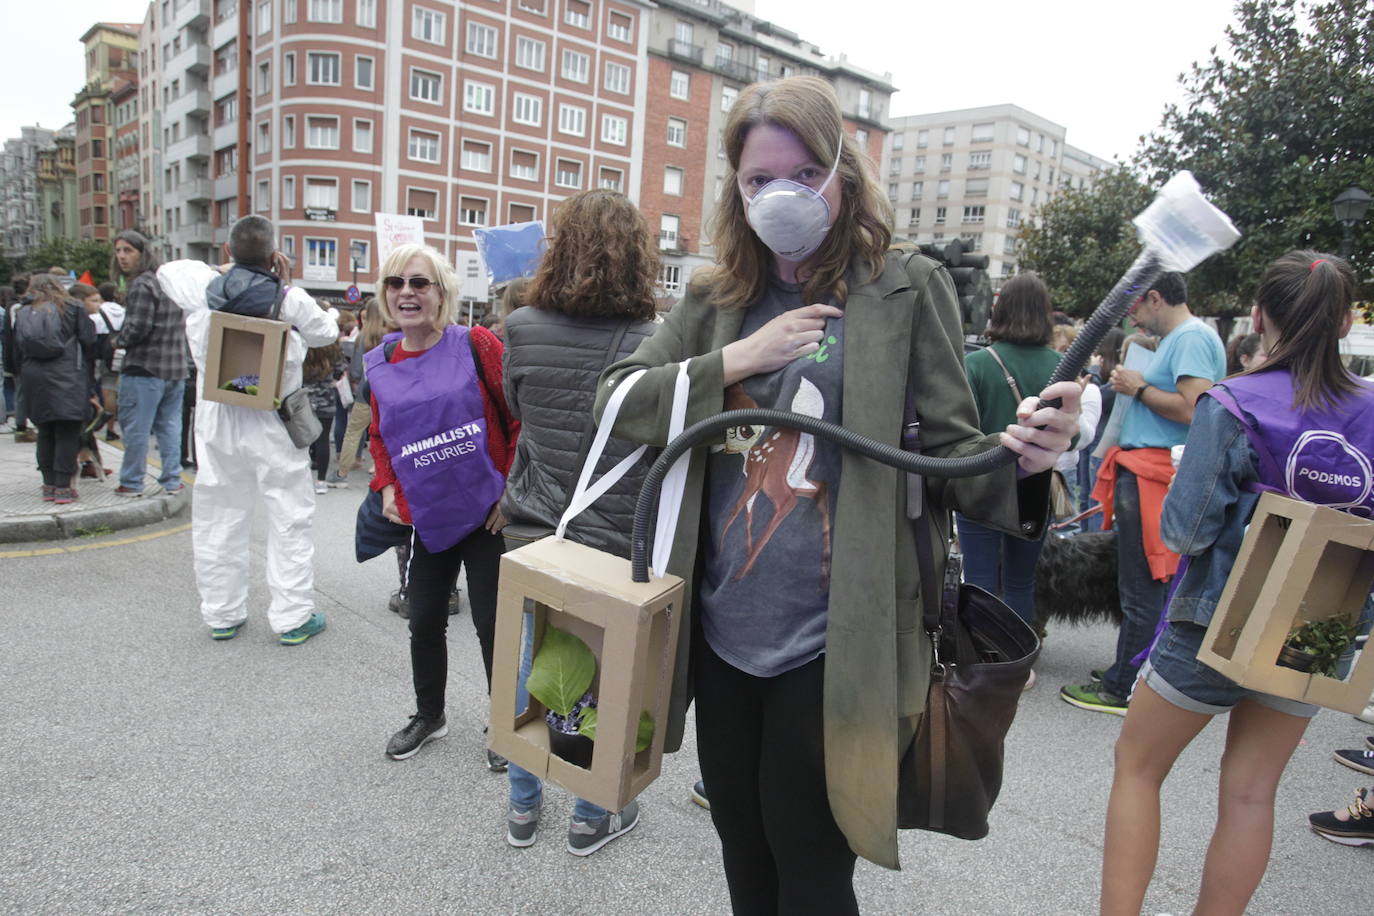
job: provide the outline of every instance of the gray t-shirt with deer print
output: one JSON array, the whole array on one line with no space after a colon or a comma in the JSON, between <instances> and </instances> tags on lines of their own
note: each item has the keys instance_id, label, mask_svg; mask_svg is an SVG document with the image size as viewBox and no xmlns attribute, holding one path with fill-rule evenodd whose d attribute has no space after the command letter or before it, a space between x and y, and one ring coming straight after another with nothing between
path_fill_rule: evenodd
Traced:
<instances>
[{"instance_id":1,"label":"gray t-shirt with deer print","mask_svg":"<svg viewBox=\"0 0 1374 916\"><path fill-rule=\"evenodd\" d=\"M807 434L776 427L747 426L727 429L722 442L713 446L708 465L708 541L701 597L703 633L713 651L732 666L755 676L772 677L801 666L824 653L833 522L841 469L841 448ZM820 351L768 374L754 376L725 390L725 409L756 407L780 409L840 423L844 334L843 319L828 320ZM746 337L783 312L804 306L799 286L773 279L762 298L748 309L739 336Z\"/></svg>"}]
</instances>

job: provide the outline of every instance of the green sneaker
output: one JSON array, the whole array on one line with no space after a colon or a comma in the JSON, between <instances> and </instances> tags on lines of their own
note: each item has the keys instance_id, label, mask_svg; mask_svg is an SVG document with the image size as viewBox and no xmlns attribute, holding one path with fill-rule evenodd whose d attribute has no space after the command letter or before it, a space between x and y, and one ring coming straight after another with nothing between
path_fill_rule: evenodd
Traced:
<instances>
[{"instance_id":1,"label":"green sneaker","mask_svg":"<svg viewBox=\"0 0 1374 916\"><path fill-rule=\"evenodd\" d=\"M229 627L211 628L210 637L213 640L221 641L233 639L247 622L242 620L241 622Z\"/></svg>"},{"instance_id":2,"label":"green sneaker","mask_svg":"<svg viewBox=\"0 0 1374 916\"><path fill-rule=\"evenodd\" d=\"M282 645L291 646L299 645L325 629L326 624L324 615L319 612L313 612L302 625L280 635L279 641Z\"/></svg>"},{"instance_id":3,"label":"green sneaker","mask_svg":"<svg viewBox=\"0 0 1374 916\"><path fill-rule=\"evenodd\" d=\"M1127 709L1127 700L1105 690L1101 682L1095 682L1079 686L1070 685L1060 689L1060 696L1065 702L1082 709L1125 716Z\"/></svg>"}]
</instances>

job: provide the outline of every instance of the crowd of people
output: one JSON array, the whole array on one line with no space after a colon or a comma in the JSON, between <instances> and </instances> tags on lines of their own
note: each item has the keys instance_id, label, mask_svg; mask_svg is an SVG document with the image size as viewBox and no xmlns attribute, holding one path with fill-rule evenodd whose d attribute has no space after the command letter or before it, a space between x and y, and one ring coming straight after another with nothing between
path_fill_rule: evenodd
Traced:
<instances>
[{"instance_id":1,"label":"crowd of people","mask_svg":"<svg viewBox=\"0 0 1374 916\"><path fill-rule=\"evenodd\" d=\"M945 551L930 582L911 561L918 536L948 546L952 515L967 576L1035 623L1035 567L1045 539L1103 527L1115 530L1122 620L1112 661L1059 693L1073 707L1125 716L1106 826L1101 911L1138 913L1158 855L1160 790L1177 756L1213 715L1230 713L1217 822L1199 893L1199 912L1243 912L1267 865L1278 778L1316 707L1244 689L1197 663L1197 652L1261 489L1291 490L1260 457L1291 444L1261 421L1279 410L1297 419L1284 430L1335 430L1363 451L1374 388L1342 368L1336 346L1349 327L1355 277L1337 256L1300 250L1276 260L1260 280L1250 334L1229 348L1189 309L1184 276L1162 274L1132 306L1133 336L1110 332L1079 380L1046 385L1076 329L1056 316L1045 283L1029 272L1007 281L992 312L988 346L966 355L953 283L934 262L892 249L890 208L826 81L800 76L744 88L723 122L723 151L730 167L711 232L717 254L665 317L656 314L657 244L636 208L622 193L594 189L565 199L552 214L549 248L532 280L507 291L504 313L480 327L457 323L458 280L444 255L427 245L399 245L385 259L358 328L293 285L269 220L248 215L232 226L224 266L160 261L137 232L118 236L112 269L124 293L63 286L43 275L14 291L4 324L5 368L18 384L17 418L34 424L43 498L70 503L83 453L101 475L94 431L118 419L124 450L117 493L141 496L150 437L159 443L161 488L174 493L181 485L183 400L192 372L205 373L212 312L278 316L291 325L280 397L303 391L321 430L303 446L274 412L203 401L194 409L193 567L210 638L233 640L248 621L248 529L257 503L267 508L268 621L282 645L301 645L326 628L314 604L312 522L316 497L368 474L358 525L377 552L395 547L401 580L391 606L408 618L414 713L383 745L386 756L405 761L446 733L447 629L462 568L489 691L502 552L551 534L565 512L606 402L633 377L597 470L615 465L638 445L663 446L684 373L687 424L735 407L775 408L829 420L894 444L913 405L923 454L955 458L1006 445L1017 461L983 477L926 482L912 495L905 476L805 432L741 426L691 454L667 568L688 584L664 748L679 750L693 701L702 797L718 833L731 905L737 914L858 913L852 877L858 856L896 868L898 764L925 706L932 648L921 618L922 592L940 587ZM568 538L624 557L643 460L567 528ZM488 750L487 767L508 773L507 842L519 848L535 843L543 797L540 779ZM567 829L567 851L589 856L639 824L638 803L610 812L579 798ZM1347 809L1311 815L1312 829L1337 843L1374 842L1374 812L1365 789ZM527 704L533 635L526 620L517 705ZM1372 749L1339 760L1373 774Z\"/></svg>"}]
</instances>

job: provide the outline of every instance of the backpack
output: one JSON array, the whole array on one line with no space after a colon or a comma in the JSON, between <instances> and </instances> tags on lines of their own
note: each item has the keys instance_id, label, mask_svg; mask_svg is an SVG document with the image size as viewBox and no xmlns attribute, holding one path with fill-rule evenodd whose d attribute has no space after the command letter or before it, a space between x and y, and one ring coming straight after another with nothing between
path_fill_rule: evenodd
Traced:
<instances>
[{"instance_id":1,"label":"backpack","mask_svg":"<svg viewBox=\"0 0 1374 916\"><path fill-rule=\"evenodd\" d=\"M65 353L68 341L63 333L63 320L61 307L55 305L49 308L39 309L31 304L23 304L16 309L14 317L14 338L19 352L26 358L38 360L49 360L59 358Z\"/></svg>"},{"instance_id":2,"label":"backpack","mask_svg":"<svg viewBox=\"0 0 1374 916\"><path fill-rule=\"evenodd\" d=\"M120 370L116 363L116 355L117 351L114 345L118 335L103 307L97 313L106 328L106 333L97 335L97 345L95 351L95 359L104 363L109 372L116 373Z\"/></svg>"}]
</instances>

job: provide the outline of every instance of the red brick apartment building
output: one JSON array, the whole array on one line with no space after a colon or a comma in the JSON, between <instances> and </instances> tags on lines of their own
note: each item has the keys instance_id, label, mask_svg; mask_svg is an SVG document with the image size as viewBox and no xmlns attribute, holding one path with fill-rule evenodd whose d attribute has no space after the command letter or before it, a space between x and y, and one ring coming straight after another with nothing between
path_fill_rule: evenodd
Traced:
<instances>
[{"instance_id":1,"label":"red brick apartment building","mask_svg":"<svg viewBox=\"0 0 1374 916\"><path fill-rule=\"evenodd\" d=\"M127 83L137 83L137 56L139 24L98 23L81 36L86 59L86 82L73 101L76 131L76 149L78 229L81 239L108 240L113 237L112 227L118 224L117 202L111 165L116 156L113 94L122 94Z\"/></svg>"}]
</instances>

